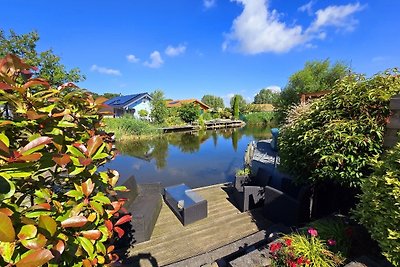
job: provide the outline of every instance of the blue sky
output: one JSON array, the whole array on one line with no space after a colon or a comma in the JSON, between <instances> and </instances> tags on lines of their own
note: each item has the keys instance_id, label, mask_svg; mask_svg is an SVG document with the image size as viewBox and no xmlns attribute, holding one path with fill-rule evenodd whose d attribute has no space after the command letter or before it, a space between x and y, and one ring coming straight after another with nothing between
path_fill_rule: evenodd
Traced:
<instances>
[{"instance_id":1,"label":"blue sky","mask_svg":"<svg viewBox=\"0 0 400 267\"><path fill-rule=\"evenodd\" d=\"M339 60L350 64L355 71L369 75L400 65L400 19L400 1L396 0L336 0L332 1L312 0L171 0L138 1L132 0L106 1L100 0L76 1L32 1L16 0L11 2L3 0L0 27L5 30L14 29L18 34L36 30L40 33L39 50L52 48L68 68L79 67L88 79L78 85L98 93L111 92L130 94L161 89L167 97L175 99L200 98L205 94L217 95L227 99L234 93L242 94L250 101L261 88L281 88L285 86L290 75L301 69L306 61L329 59L333 61Z\"/></svg>"}]
</instances>

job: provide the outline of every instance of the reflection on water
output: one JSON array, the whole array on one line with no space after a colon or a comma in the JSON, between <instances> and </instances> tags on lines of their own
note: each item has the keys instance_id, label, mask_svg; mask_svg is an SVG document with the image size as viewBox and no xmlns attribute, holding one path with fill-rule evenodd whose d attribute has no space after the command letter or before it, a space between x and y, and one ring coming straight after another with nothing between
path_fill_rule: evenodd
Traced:
<instances>
[{"instance_id":1,"label":"reflection on water","mask_svg":"<svg viewBox=\"0 0 400 267\"><path fill-rule=\"evenodd\" d=\"M139 183L160 182L165 186L181 183L185 183L191 187L198 187L207 185L232 181L234 176L235 170L242 167L244 153L248 143L253 140L270 138L270 129L260 128L249 128L245 127L240 129L226 129L210 131L201 131L194 133L175 133L165 134L157 138L149 140L137 140L121 143L117 143L117 147L121 154L113 161L108 163L106 167L118 170L121 175L122 184L130 175L134 175Z\"/></svg>"}]
</instances>

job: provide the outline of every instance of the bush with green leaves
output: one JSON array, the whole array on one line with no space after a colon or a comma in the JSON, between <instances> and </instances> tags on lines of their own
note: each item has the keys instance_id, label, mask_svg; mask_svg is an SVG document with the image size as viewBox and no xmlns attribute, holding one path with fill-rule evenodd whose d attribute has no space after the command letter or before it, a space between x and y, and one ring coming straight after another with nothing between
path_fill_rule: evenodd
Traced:
<instances>
[{"instance_id":1,"label":"bush with green leaves","mask_svg":"<svg viewBox=\"0 0 400 267\"><path fill-rule=\"evenodd\" d=\"M147 118L149 114L149 112L147 110L143 109L141 110L139 110L138 113L141 119L147 119Z\"/></svg>"},{"instance_id":2,"label":"bush with green leaves","mask_svg":"<svg viewBox=\"0 0 400 267\"><path fill-rule=\"evenodd\" d=\"M400 76L396 69L367 78L361 75L349 75L337 83L330 94L314 101L290 122L282 127L279 139L280 146L281 168L296 178L297 182L307 184L315 184L325 181L332 181L343 186L358 187L361 183L363 178L371 174L372 170L372 164L381 154L383 150L383 136L387 120L390 114L389 106L390 98L400 92Z\"/></svg>"},{"instance_id":3,"label":"bush with green leaves","mask_svg":"<svg viewBox=\"0 0 400 267\"><path fill-rule=\"evenodd\" d=\"M388 151L384 157L380 161L376 163L375 172L367 180L366 178L361 187L363 193L360 196L360 201L355 211L356 218L367 228L373 239L377 241L385 257L395 266L400 266L400 142L392 150Z\"/></svg>"},{"instance_id":4,"label":"bush with green leaves","mask_svg":"<svg viewBox=\"0 0 400 267\"><path fill-rule=\"evenodd\" d=\"M101 266L108 265L117 259L112 242L116 235L120 237L125 233L120 225L132 219L130 215L120 215L120 210L125 200L116 198L116 191L126 189L116 186L119 176L116 171L99 172L98 167L116 155L109 135L99 130L102 125L102 116L99 112L105 99L99 98L95 101L92 96L78 89L72 84L66 84L52 89L44 79L37 78L25 79L29 74L30 67L15 56L9 55L0 61L0 101L3 111L0 121L0 266L40 266L46 264L50 266Z\"/></svg>"},{"instance_id":5,"label":"bush with green leaves","mask_svg":"<svg viewBox=\"0 0 400 267\"><path fill-rule=\"evenodd\" d=\"M197 105L193 103L187 103L189 104L184 104L180 107L178 108L178 112L181 119L187 123L195 121L199 118L200 114L200 107Z\"/></svg>"}]
</instances>

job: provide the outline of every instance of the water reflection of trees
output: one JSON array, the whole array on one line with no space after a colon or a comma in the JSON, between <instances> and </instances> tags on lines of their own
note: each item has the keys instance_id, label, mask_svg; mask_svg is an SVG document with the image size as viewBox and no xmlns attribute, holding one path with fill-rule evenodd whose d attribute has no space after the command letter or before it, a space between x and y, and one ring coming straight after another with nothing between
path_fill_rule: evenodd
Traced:
<instances>
[{"instance_id":1,"label":"water reflection of trees","mask_svg":"<svg viewBox=\"0 0 400 267\"><path fill-rule=\"evenodd\" d=\"M257 128L247 128L245 127L240 129L225 129L206 131L201 131L193 133L175 133L165 134L153 139L143 139L127 141L117 143L117 147L121 154L131 156L140 159L148 161L154 160L157 168L162 169L166 167L169 145L176 146L182 153L194 153L200 150L201 144L210 138L212 138L215 146L217 146L218 140L218 136L221 136L227 140L231 139L233 148L236 152L238 147L238 143L244 135L253 137L255 140L270 138L271 134L269 129Z\"/></svg>"}]
</instances>

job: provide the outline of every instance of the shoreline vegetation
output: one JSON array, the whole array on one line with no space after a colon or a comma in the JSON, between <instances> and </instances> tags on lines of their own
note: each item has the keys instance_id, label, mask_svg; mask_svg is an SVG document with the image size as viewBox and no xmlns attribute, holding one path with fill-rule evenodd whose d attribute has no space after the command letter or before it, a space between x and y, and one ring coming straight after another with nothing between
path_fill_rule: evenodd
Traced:
<instances>
[{"instance_id":1,"label":"shoreline vegetation","mask_svg":"<svg viewBox=\"0 0 400 267\"><path fill-rule=\"evenodd\" d=\"M150 139L158 137L164 134L162 128L166 127L183 126L181 125L170 125L156 124L145 120L137 119L132 116L127 115L117 118L104 118L105 125L104 129L108 132L113 132L117 141L123 141L143 139ZM252 112L254 113L245 114L240 118L249 126L263 126L268 127L274 124L274 112ZM205 121L200 119L192 124L200 125L200 129L205 129Z\"/></svg>"}]
</instances>

